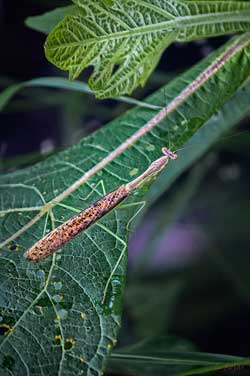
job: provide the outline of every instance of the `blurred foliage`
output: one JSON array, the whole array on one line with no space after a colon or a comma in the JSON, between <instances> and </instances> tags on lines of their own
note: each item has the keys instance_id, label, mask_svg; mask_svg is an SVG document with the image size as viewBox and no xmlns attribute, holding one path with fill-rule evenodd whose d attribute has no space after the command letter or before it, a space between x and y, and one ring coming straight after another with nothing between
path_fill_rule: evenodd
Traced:
<instances>
[{"instance_id":1,"label":"blurred foliage","mask_svg":"<svg viewBox=\"0 0 250 376\"><path fill-rule=\"evenodd\" d=\"M248 131L243 131L248 127L249 119L242 123L240 130L236 130L234 135L223 139L211 153L204 157L200 164L191 167L187 173L173 185L169 193L149 210L141 226L146 229L148 220L154 217L154 228L147 237L147 248L140 251L142 256L133 260L135 264L130 271L128 289L125 296L125 316L129 314L131 330L139 340L153 328L160 334L176 333L192 340L204 350L213 349L219 352L249 355L250 349L248 338L250 326L247 318L250 310L249 245L248 235L250 202L248 195L250 187L249 165L250 159ZM161 258L160 265L152 267L152 258L159 250L159 239L165 238L167 243L168 233L177 225L192 232L194 228L201 236L203 242L198 242L198 249L187 258L184 251L183 258L179 252L176 261L169 264L167 256ZM151 324L151 317L155 318L156 326ZM142 302L136 308L133 301ZM145 250L150 253L150 258L144 255ZM178 287L173 295L173 285ZM152 312L148 313L150 302ZM190 243L185 246L190 250ZM237 324L230 323L235 319ZM190 185L193 178L194 186Z\"/></svg>"}]
</instances>

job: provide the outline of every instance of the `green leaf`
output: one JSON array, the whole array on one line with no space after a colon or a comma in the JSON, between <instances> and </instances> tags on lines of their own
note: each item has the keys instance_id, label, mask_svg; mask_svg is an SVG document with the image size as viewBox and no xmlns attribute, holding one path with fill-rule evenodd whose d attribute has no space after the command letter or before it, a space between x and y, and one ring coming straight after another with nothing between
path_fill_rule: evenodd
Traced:
<instances>
[{"instance_id":1,"label":"green leaf","mask_svg":"<svg viewBox=\"0 0 250 376\"><path fill-rule=\"evenodd\" d=\"M178 160L168 166L168 169L162 172L158 179L158 184L155 184L146 196L146 200L150 202L155 201L172 183L179 176L180 172L185 170L193 164L198 159L203 155L227 132L239 122L249 113L248 99L250 96L250 82L249 82L244 86L234 95L232 99L227 102L220 111L216 112L189 140L184 147L179 150L177 148L178 156ZM209 96L209 101L211 100L211 96Z\"/></svg>"},{"instance_id":2,"label":"green leaf","mask_svg":"<svg viewBox=\"0 0 250 376\"><path fill-rule=\"evenodd\" d=\"M102 305L103 291L123 250L128 234L127 225L139 207L126 205L137 203L144 191L138 192L139 196L132 196L124 202L123 207L118 208L63 247L61 252L37 264L30 264L23 257L23 252L50 229L56 220L56 225L72 216L71 210L56 204L60 203L77 208L85 207L101 196L101 187L92 188L102 179L107 192L126 182L145 170L151 162L161 155L161 147L169 143L172 148L180 147L228 100L250 75L250 34L234 39L217 52L158 92L149 99L150 103L163 107L161 111L144 108L135 108L73 147L38 164L33 167L2 176L0 183L1 196L0 221L1 250L0 255L0 304L1 308L0 337L0 364L5 374L20 375L29 373L33 375L99 375L105 364L106 359L116 339L120 324L121 301L126 271L126 253L122 259L109 285L107 297ZM80 199L88 197L84 202Z\"/></svg>"},{"instance_id":3,"label":"green leaf","mask_svg":"<svg viewBox=\"0 0 250 376\"><path fill-rule=\"evenodd\" d=\"M33 29L44 33L47 34L52 31L55 26L59 22L67 15L72 15L77 14L77 9L78 8L73 5L70 6L58 8L52 11L50 11L38 16L28 17L25 21L26 26L27 26Z\"/></svg>"},{"instance_id":4,"label":"green leaf","mask_svg":"<svg viewBox=\"0 0 250 376\"><path fill-rule=\"evenodd\" d=\"M8 87L8 88L1 92L0 97L0 111L4 108L15 94L19 91L22 86L23 85L17 84L15 84Z\"/></svg>"},{"instance_id":5,"label":"green leaf","mask_svg":"<svg viewBox=\"0 0 250 376\"><path fill-rule=\"evenodd\" d=\"M222 35L233 32L250 30L250 3L242 1L234 2L219 1L207 2L202 1L148 0L141 1L133 0L126 0L116 3L112 8L108 8L99 0L72 0L79 8L79 14L74 16L70 15L65 17L53 30L48 36L45 46L45 51L47 59L59 68L68 71L70 80L74 79L88 66L94 66L94 71L89 80L89 85L98 98L116 97L118 95L129 94L139 85L143 86L157 64L165 48L175 40L186 41L218 35Z\"/></svg>"},{"instance_id":6,"label":"green leaf","mask_svg":"<svg viewBox=\"0 0 250 376\"><path fill-rule=\"evenodd\" d=\"M191 352L192 346L188 341L177 339L170 337L160 337L148 341L144 341L135 345L114 352L109 361L109 368L113 371L141 376L152 375L180 376L200 374L207 374L208 371L223 370L235 367L241 364L250 364L250 359L225 355L204 353L195 352Z\"/></svg>"},{"instance_id":7,"label":"green leaf","mask_svg":"<svg viewBox=\"0 0 250 376\"><path fill-rule=\"evenodd\" d=\"M61 89L75 91L89 94L93 94L93 92L88 86L88 85L80 81L70 82L68 80L61 77L44 77L40 78L33 79L22 83L12 85L0 93L0 111L2 111L12 98L19 91L27 87L45 87L57 89ZM154 109L159 109L160 107L152 104L140 101L134 98L121 96L114 99L130 104L136 105L147 108Z\"/></svg>"},{"instance_id":8,"label":"green leaf","mask_svg":"<svg viewBox=\"0 0 250 376\"><path fill-rule=\"evenodd\" d=\"M136 338L146 338L159 335L167 330L168 326L172 319L175 308L183 286L182 280L176 278L172 280L164 280L158 276L154 281L151 277L149 282L143 277L141 281L134 278L128 284L125 294L125 307L130 313L134 323L133 330ZM137 278L139 274L135 272L134 274Z\"/></svg>"}]
</instances>

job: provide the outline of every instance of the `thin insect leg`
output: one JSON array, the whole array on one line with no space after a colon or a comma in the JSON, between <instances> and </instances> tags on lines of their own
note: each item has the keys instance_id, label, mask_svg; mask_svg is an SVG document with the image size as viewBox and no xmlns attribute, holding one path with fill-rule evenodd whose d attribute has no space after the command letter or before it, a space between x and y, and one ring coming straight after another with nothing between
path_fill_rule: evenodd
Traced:
<instances>
[{"instance_id":1,"label":"thin insect leg","mask_svg":"<svg viewBox=\"0 0 250 376\"><path fill-rule=\"evenodd\" d=\"M103 180L100 181L102 186L103 191L103 195L106 195L107 193L104 182L103 181Z\"/></svg>"},{"instance_id":2,"label":"thin insect leg","mask_svg":"<svg viewBox=\"0 0 250 376\"><path fill-rule=\"evenodd\" d=\"M72 211L75 213L79 214L81 210L82 209L77 209L71 206L60 203L55 204L57 205ZM61 223L65 223L65 220L63 220L55 219L55 216L54 218L54 222L57 222L63 224ZM54 226L52 229L53 229L56 227Z\"/></svg>"},{"instance_id":3,"label":"thin insect leg","mask_svg":"<svg viewBox=\"0 0 250 376\"><path fill-rule=\"evenodd\" d=\"M50 213L48 212L47 211L46 215L44 227L43 232L43 236L45 236L48 222L48 218Z\"/></svg>"},{"instance_id":4,"label":"thin insect leg","mask_svg":"<svg viewBox=\"0 0 250 376\"><path fill-rule=\"evenodd\" d=\"M117 261L106 283L103 294L102 304L105 302L107 291L110 283L125 253L127 246L126 242L114 233L107 227L100 223L97 223L95 224L104 230L111 235L123 245L123 248Z\"/></svg>"},{"instance_id":5,"label":"thin insect leg","mask_svg":"<svg viewBox=\"0 0 250 376\"><path fill-rule=\"evenodd\" d=\"M60 203L55 204L57 205L72 211L76 213L78 213L82 210L78 209L77 209L71 206L64 204L63 204L59 202Z\"/></svg>"},{"instance_id":6,"label":"thin insect leg","mask_svg":"<svg viewBox=\"0 0 250 376\"><path fill-rule=\"evenodd\" d=\"M41 206L36 206L38 207L33 207L17 208L12 208L4 210L1 210L0 212L0 216L1 216L11 213L22 212L39 211L44 207Z\"/></svg>"},{"instance_id":7,"label":"thin insect leg","mask_svg":"<svg viewBox=\"0 0 250 376\"><path fill-rule=\"evenodd\" d=\"M82 198L79 199L85 201L93 194L93 192L99 193L98 194L99 196L106 195L106 192L103 180L100 180L99 182L92 187L92 189L86 197ZM102 194L99 190L97 190L98 185L99 186L100 186L100 184L103 192Z\"/></svg>"},{"instance_id":8,"label":"thin insect leg","mask_svg":"<svg viewBox=\"0 0 250 376\"><path fill-rule=\"evenodd\" d=\"M87 200L87 199L93 192L97 192L100 196L102 196L102 194L98 191L96 189L97 186L100 185L101 185L103 191L103 195L107 195L106 194L106 191L105 186L103 180L100 180L95 186L89 194L84 198L80 198L80 200ZM77 209L73 207L59 202L59 203L55 204L70 210L76 213L78 213L82 210L81 209Z\"/></svg>"},{"instance_id":9,"label":"thin insect leg","mask_svg":"<svg viewBox=\"0 0 250 376\"><path fill-rule=\"evenodd\" d=\"M107 281L105 287L103 295L102 303L104 303L109 285L124 255L127 247L127 243L121 238L119 237L108 228L104 225L99 222L95 224L97 225L111 235L123 245L123 248L119 257ZM140 205L139 209L136 212L129 221L126 227L127 231L129 227L131 222L138 214L144 207L146 203L145 201L139 201L141 202L136 202L125 205L120 205L119 209L120 208L125 208Z\"/></svg>"},{"instance_id":10,"label":"thin insect leg","mask_svg":"<svg viewBox=\"0 0 250 376\"><path fill-rule=\"evenodd\" d=\"M80 214L78 213L82 210L78 209L77 209L71 206L60 203L57 203L57 205L72 211L75 213ZM55 219L54 220L55 222L64 223L66 222L61 220Z\"/></svg>"},{"instance_id":11,"label":"thin insect leg","mask_svg":"<svg viewBox=\"0 0 250 376\"><path fill-rule=\"evenodd\" d=\"M52 208L49 212L49 215L51 220L51 224L52 230L55 229L55 220L56 222L53 211L52 212Z\"/></svg>"},{"instance_id":12,"label":"thin insect leg","mask_svg":"<svg viewBox=\"0 0 250 376\"><path fill-rule=\"evenodd\" d=\"M56 219L55 220L56 223L61 223L61 224L65 223L65 221Z\"/></svg>"},{"instance_id":13,"label":"thin insect leg","mask_svg":"<svg viewBox=\"0 0 250 376\"><path fill-rule=\"evenodd\" d=\"M130 219L127 224L126 229L128 231L129 231L129 227L131 223L140 212L141 211L142 211L146 204L146 201L138 201L140 202L135 202L127 204L121 205L117 208L122 209L124 209L130 207L136 206L140 206L138 210L135 213Z\"/></svg>"},{"instance_id":14,"label":"thin insect leg","mask_svg":"<svg viewBox=\"0 0 250 376\"><path fill-rule=\"evenodd\" d=\"M169 128L167 128L167 141L168 139L167 144L169 149L170 148L171 150L170 139L170 135Z\"/></svg>"}]
</instances>

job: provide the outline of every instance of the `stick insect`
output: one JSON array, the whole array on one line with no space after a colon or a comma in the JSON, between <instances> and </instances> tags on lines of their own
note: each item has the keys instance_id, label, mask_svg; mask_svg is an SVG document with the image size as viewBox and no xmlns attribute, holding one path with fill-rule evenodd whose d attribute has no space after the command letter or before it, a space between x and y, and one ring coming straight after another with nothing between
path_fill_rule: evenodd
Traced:
<instances>
[{"instance_id":1,"label":"stick insect","mask_svg":"<svg viewBox=\"0 0 250 376\"><path fill-rule=\"evenodd\" d=\"M160 172L165 168L170 158L173 160L177 159L177 155L164 147L162 150L163 156L153 162L145 172L130 182L119 187L105 195L85 209L79 212L38 241L29 249L28 249L24 255L29 262L38 262L48 257L60 248L66 243L70 241L80 233L88 228L117 206L133 192L138 189L147 182L150 182L155 179ZM104 301L108 286L123 256L126 249L126 243L123 242L124 247L108 280L104 292ZM105 227L105 230L112 234L114 234L110 231ZM68 207L75 211L76 209ZM104 228L101 224L100 227Z\"/></svg>"}]
</instances>

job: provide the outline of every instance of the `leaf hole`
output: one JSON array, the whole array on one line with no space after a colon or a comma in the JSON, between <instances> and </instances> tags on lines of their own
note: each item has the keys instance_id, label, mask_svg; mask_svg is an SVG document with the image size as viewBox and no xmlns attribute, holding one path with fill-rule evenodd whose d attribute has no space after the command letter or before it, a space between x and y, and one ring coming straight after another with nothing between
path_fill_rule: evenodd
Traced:
<instances>
[{"instance_id":1,"label":"leaf hole","mask_svg":"<svg viewBox=\"0 0 250 376\"><path fill-rule=\"evenodd\" d=\"M71 350L74 345L75 345L77 341L75 339L71 338L69 339L67 339L64 344L64 349L67 350Z\"/></svg>"},{"instance_id":2,"label":"leaf hole","mask_svg":"<svg viewBox=\"0 0 250 376\"><path fill-rule=\"evenodd\" d=\"M0 327L0 336L5 336L7 335L13 330L11 326L7 324L1 324Z\"/></svg>"}]
</instances>

